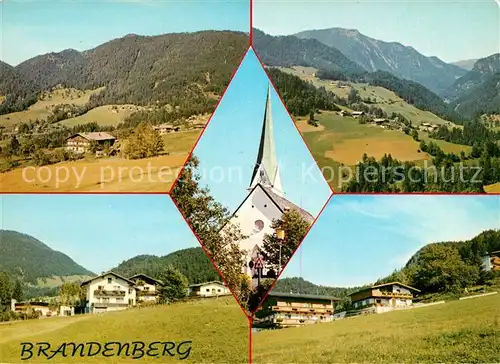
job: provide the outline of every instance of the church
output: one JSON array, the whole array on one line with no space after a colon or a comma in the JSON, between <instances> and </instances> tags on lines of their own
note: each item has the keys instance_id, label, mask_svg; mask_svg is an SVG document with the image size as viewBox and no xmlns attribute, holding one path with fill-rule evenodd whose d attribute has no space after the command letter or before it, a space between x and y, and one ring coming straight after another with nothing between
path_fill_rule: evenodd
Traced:
<instances>
[{"instance_id":1,"label":"church","mask_svg":"<svg viewBox=\"0 0 500 364\"><path fill-rule=\"evenodd\" d=\"M304 219L311 223L315 220L312 215L287 199L281 184L280 171L274 140L272 107L271 106L271 89L269 85L266 98L259 150L246 197L234 213L229 224L239 224L242 234L248 238L241 242L241 249L247 252L244 266L241 271L251 277L253 287L257 286L262 279L275 279L278 273L273 271L266 263L260 253L265 234L273 235L274 231L271 226L274 219L279 219L286 210L297 210ZM282 265L286 264L285 260Z\"/></svg>"}]
</instances>

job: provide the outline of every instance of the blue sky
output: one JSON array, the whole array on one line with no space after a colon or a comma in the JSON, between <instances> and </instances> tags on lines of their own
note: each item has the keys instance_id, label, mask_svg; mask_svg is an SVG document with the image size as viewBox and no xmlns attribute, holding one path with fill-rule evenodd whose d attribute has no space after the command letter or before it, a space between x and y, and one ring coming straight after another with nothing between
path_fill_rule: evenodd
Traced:
<instances>
[{"instance_id":1,"label":"blue sky","mask_svg":"<svg viewBox=\"0 0 500 364\"><path fill-rule=\"evenodd\" d=\"M265 103L269 81L254 52L250 50L247 54L193 153L200 159L200 171L203 175L202 184L207 185L215 199L230 209L234 211L248 194L247 190L257 157L264 114ZM274 135L282 185L286 198L302 207L314 215L318 214L330 195L330 190L296 128L273 88L271 98L274 127Z\"/></svg>"},{"instance_id":2,"label":"blue sky","mask_svg":"<svg viewBox=\"0 0 500 364\"><path fill-rule=\"evenodd\" d=\"M249 21L249 0L215 0L205 1L199 0L173 1L169 0L109 1L64 1L60 0L48 1L27 1L5 0L0 2L0 17L2 21L2 30L0 38L3 42L1 60L13 65L37 55L72 48L80 51L93 48L107 41L132 33L143 35L155 35L176 32L187 32L203 30L232 30L248 32L250 28Z\"/></svg>"},{"instance_id":3,"label":"blue sky","mask_svg":"<svg viewBox=\"0 0 500 364\"><path fill-rule=\"evenodd\" d=\"M436 56L447 62L484 57L500 52L500 7L494 0L442 1L425 1L420 0L406 1L351 0L309 1L288 0L284 1L272 1L254 0L253 26L273 35L288 35L304 30L338 27L358 30L362 33L373 38L388 41L397 41L405 45L411 46L426 56Z\"/></svg>"},{"instance_id":4,"label":"blue sky","mask_svg":"<svg viewBox=\"0 0 500 364\"><path fill-rule=\"evenodd\" d=\"M334 286L353 286L371 283L402 267L415 252L423 246L431 242L463 240L468 239L487 229L500 229L500 196L471 196L401 195L397 196L385 195L374 196L364 195L335 195L331 200L284 271L283 277L301 276L305 279L316 284Z\"/></svg>"},{"instance_id":5,"label":"blue sky","mask_svg":"<svg viewBox=\"0 0 500 364\"><path fill-rule=\"evenodd\" d=\"M75 262L96 273L111 269L123 261L142 254L165 255L174 251L191 247L200 247L198 242L176 208L169 196L165 195L4 195L0 197L0 229L13 230L33 236L55 250L60 251L71 257Z\"/></svg>"}]
</instances>

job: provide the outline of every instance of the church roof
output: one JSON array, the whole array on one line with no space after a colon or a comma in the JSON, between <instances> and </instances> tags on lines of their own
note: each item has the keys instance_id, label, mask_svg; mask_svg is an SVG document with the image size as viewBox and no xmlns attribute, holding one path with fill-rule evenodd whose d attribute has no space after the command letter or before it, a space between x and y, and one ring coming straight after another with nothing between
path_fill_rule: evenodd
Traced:
<instances>
[{"instance_id":1,"label":"church roof","mask_svg":"<svg viewBox=\"0 0 500 364\"><path fill-rule=\"evenodd\" d=\"M305 210L296 205L284 197L277 194L271 189L267 187L261 186L264 191L279 208L283 212L288 209L292 209L298 211L302 218L312 223L315 219L311 214Z\"/></svg>"},{"instance_id":2,"label":"church roof","mask_svg":"<svg viewBox=\"0 0 500 364\"><path fill-rule=\"evenodd\" d=\"M274 136L274 129L271 104L271 87L269 84L264 110L264 114L259 149L257 158L252 175L250 184L250 188L252 188L259 183L274 188L279 193L281 190L281 185Z\"/></svg>"}]
</instances>

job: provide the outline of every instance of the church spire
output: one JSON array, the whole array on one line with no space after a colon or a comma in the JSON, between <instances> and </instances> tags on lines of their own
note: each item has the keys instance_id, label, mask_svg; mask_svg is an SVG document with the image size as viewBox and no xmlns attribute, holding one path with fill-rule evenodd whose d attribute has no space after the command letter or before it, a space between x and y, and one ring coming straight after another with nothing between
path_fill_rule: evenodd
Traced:
<instances>
[{"instance_id":1,"label":"church spire","mask_svg":"<svg viewBox=\"0 0 500 364\"><path fill-rule=\"evenodd\" d=\"M269 84L265 107L263 124L258 154L250 185L251 188L260 183L262 186L270 188L279 195L282 195L282 190L279 171L279 167L277 159L274 140L271 101L271 87Z\"/></svg>"}]
</instances>

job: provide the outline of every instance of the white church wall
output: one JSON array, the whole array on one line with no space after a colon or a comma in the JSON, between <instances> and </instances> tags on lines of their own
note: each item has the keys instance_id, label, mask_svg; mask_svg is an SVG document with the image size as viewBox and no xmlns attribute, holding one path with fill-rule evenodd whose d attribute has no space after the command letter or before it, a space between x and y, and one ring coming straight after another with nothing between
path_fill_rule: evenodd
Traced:
<instances>
[{"instance_id":1,"label":"white church wall","mask_svg":"<svg viewBox=\"0 0 500 364\"><path fill-rule=\"evenodd\" d=\"M246 250L247 254L246 263L250 261L252 252L256 244L260 248L263 243L264 235L273 233L271 226L273 220L281 217L282 213L262 189L258 186L251 194L237 211L230 223L239 224L242 234L249 237L241 242L241 249ZM244 273L251 274L250 269L247 265L244 269ZM259 232L257 221L260 221L264 224Z\"/></svg>"}]
</instances>

